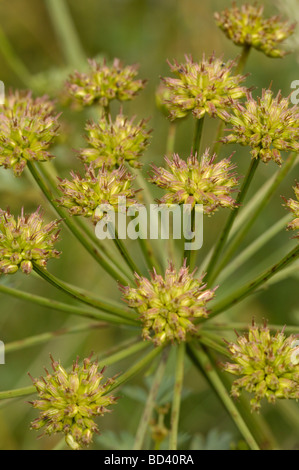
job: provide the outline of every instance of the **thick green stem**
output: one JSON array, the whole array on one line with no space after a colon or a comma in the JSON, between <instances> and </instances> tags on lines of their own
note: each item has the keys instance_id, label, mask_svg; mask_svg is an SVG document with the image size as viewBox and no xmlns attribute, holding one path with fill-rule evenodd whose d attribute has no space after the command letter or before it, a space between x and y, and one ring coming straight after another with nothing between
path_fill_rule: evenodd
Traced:
<instances>
[{"instance_id":1,"label":"thick green stem","mask_svg":"<svg viewBox=\"0 0 299 470\"><path fill-rule=\"evenodd\" d=\"M204 117L200 119L197 119L195 125L195 129L193 143L192 150L194 155L196 154L199 159L200 147L200 146L202 135L204 121Z\"/></svg>"},{"instance_id":2,"label":"thick green stem","mask_svg":"<svg viewBox=\"0 0 299 470\"><path fill-rule=\"evenodd\" d=\"M259 447L254 437L247 426L247 425L230 397L228 392L222 382L216 371L212 362L204 350L204 349L199 346L195 347L189 342L188 349L188 353L195 366L203 373L225 407L243 437L246 441L251 450L259 450Z\"/></svg>"},{"instance_id":3,"label":"thick green stem","mask_svg":"<svg viewBox=\"0 0 299 470\"><path fill-rule=\"evenodd\" d=\"M241 189L236 200L237 207L231 212L222 233L220 238L216 246L211 259L208 266L207 271L207 275L205 280L211 285L213 282L215 277L213 274L216 264L224 246L229 235L230 230L239 211L240 206L245 198L250 185L257 169L259 163L259 159L252 159L249 169L245 178Z\"/></svg>"},{"instance_id":4,"label":"thick green stem","mask_svg":"<svg viewBox=\"0 0 299 470\"><path fill-rule=\"evenodd\" d=\"M146 434L155 404L160 385L163 379L166 366L167 360L169 354L169 350L166 350L162 353L160 362L157 368L156 373L153 379L152 385L148 395L144 410L139 423L136 434L136 437L134 445L133 450L141 450L143 446L144 439Z\"/></svg>"},{"instance_id":5,"label":"thick green stem","mask_svg":"<svg viewBox=\"0 0 299 470\"><path fill-rule=\"evenodd\" d=\"M45 0L45 2L61 47L66 61L70 66L79 67L86 62L85 54L81 45L80 41L71 17L65 0Z\"/></svg>"},{"instance_id":6,"label":"thick green stem","mask_svg":"<svg viewBox=\"0 0 299 470\"><path fill-rule=\"evenodd\" d=\"M94 246L94 245L90 243L69 216L58 204L53 196L52 192L47 183L44 179L39 173L35 166L32 162L28 162L28 167L33 177L48 200L57 213L62 219L72 233L84 247L91 255L107 272L115 280L122 282L123 284L127 284L127 279L122 276L122 274L115 270L108 259L106 260Z\"/></svg>"},{"instance_id":7,"label":"thick green stem","mask_svg":"<svg viewBox=\"0 0 299 470\"><path fill-rule=\"evenodd\" d=\"M81 290L69 284L62 281L53 275L49 273L46 269L41 268L34 264L34 269L37 274L42 278L55 287L68 295L88 305L103 311L120 317L130 321L136 326L137 322L133 313L127 309L116 303L102 299L93 297L88 293Z\"/></svg>"},{"instance_id":8,"label":"thick green stem","mask_svg":"<svg viewBox=\"0 0 299 470\"><path fill-rule=\"evenodd\" d=\"M183 342L177 346L176 368L175 373L175 382L174 386L172 407L171 414L171 427L169 439L169 450L177 450L178 433L181 402L181 397L183 385L184 371L185 347L185 343Z\"/></svg>"},{"instance_id":9,"label":"thick green stem","mask_svg":"<svg viewBox=\"0 0 299 470\"><path fill-rule=\"evenodd\" d=\"M299 247L297 243L297 246L290 252L279 262L253 280L247 283L243 286L238 289L223 300L217 303L212 309L212 311L209 315L209 319L219 314L238 303L268 281L274 275L292 262L299 257Z\"/></svg>"},{"instance_id":10,"label":"thick green stem","mask_svg":"<svg viewBox=\"0 0 299 470\"><path fill-rule=\"evenodd\" d=\"M0 292L5 294L11 296L40 305L47 308L72 314L79 316L107 322L110 323L129 325L137 325L131 320L122 319L116 316L96 310L86 309L47 298L26 292L0 284Z\"/></svg>"},{"instance_id":11,"label":"thick green stem","mask_svg":"<svg viewBox=\"0 0 299 470\"><path fill-rule=\"evenodd\" d=\"M224 266L228 263L232 256L239 246L262 211L266 206L269 202L271 198L274 194L276 190L287 174L293 165L297 155L292 153L288 158L283 167L278 173L272 184L264 196L260 198L260 202L257 206L253 212L250 217L247 218L239 229L236 233L235 237L229 241L229 245L223 256L219 265L213 276L215 280L218 275L222 270Z\"/></svg>"}]
</instances>

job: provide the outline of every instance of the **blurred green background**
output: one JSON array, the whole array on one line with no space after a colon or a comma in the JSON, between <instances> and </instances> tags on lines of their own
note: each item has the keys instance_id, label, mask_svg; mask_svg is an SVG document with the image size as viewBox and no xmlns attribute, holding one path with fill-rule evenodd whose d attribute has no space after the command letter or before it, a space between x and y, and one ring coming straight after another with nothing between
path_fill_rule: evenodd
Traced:
<instances>
[{"instance_id":1,"label":"blurred green background","mask_svg":"<svg viewBox=\"0 0 299 470\"><path fill-rule=\"evenodd\" d=\"M66 2L78 35L70 52L56 28L45 0L1 0L0 5L0 78L7 88L32 88L35 94L47 93L54 97L61 97L64 81L70 71L87 67L85 58L104 56L110 59L118 56L125 64L140 63L139 77L149 79L146 88L133 102L124 103L123 110L126 115L149 119L153 131L151 145L142 159L146 176L151 162L162 164L169 124L167 120L155 107L155 91L160 81L160 76L169 76L169 68L165 59L183 61L185 53L192 54L195 60L214 52L225 61L238 55L241 51L226 39L214 24L213 12L230 5L230 1L216 0L205 1L195 0L70 0ZM35 377L43 373L43 365L48 366L50 352L67 367L78 353L82 359L92 351L99 353L134 334L115 328L109 328L55 339L49 343L6 355L6 365L0 366L0 390L30 385L27 370ZM228 447L232 442L238 443L240 436L206 383L189 366L181 422L181 448L212 446ZM7 343L33 335L83 323L78 318L26 303L1 295L0 339ZM58 247L62 252L61 259L49 263L48 268L60 278L91 291L114 299L120 296L116 285L71 236L67 229L63 229ZM298 277L292 277L274 285L243 302L229 312L234 320L250 322L252 315L258 320L265 318L277 324L299 324L298 293ZM142 408L142 391L147 389L141 377L131 389L127 387L120 392L122 398L112 414L99 421L101 429L107 429L102 441L95 442L95 448L126 447L134 434ZM38 414L20 399L0 408L0 449L39 449L52 448L58 438L36 440L36 432L28 431L29 423ZM299 66L296 61L296 54L291 54L282 60L267 58L262 54L252 50L246 69L249 74L246 85L256 87L255 96L271 83L274 91L282 90L283 94L289 95L291 82L299 78ZM57 105L62 111L62 134L52 152L58 157L53 161L60 176L68 176L70 169L83 169L74 151L83 144L84 124L89 111L79 113L60 106L59 101ZM9 206L14 214L18 214L23 205L28 213L32 211L40 204L45 208L47 219L53 218L54 214L28 173L15 179L10 172L0 169L0 205L3 209ZM253 273L261 271L284 255L292 244L289 233L283 231L264 248L221 285L218 292L220 296L240 280L251 278ZM263 411L282 446L287 449L299 447L298 424L298 407L272 407L265 405ZM243 248L286 213L280 196L293 197L292 187L297 173L295 168L288 176L242 245ZM69 302L65 296L33 276L28 277L19 274L8 278L1 278L0 282L41 295ZM204 222L204 245L199 255L200 262L217 238L227 214L224 210ZM194 123L190 117L178 125L175 151L185 158L190 154ZM221 148L221 156L228 156L235 150L233 159L243 176L249 164L249 149L231 146ZM278 170L273 162L267 165L261 164L247 200L251 200L257 189ZM213 145L218 124L215 120L206 119L202 150ZM133 359L109 368L109 375L125 370ZM128 244L137 262L144 266L134 241ZM275 2L264 2L267 14L276 14ZM119 107L116 103L111 110L114 114Z\"/></svg>"}]
</instances>

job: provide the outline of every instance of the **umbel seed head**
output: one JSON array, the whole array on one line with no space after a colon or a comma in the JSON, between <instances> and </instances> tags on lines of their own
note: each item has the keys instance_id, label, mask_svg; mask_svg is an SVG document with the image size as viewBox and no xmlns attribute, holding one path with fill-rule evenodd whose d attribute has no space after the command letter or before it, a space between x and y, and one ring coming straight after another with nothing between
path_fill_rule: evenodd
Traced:
<instances>
[{"instance_id":1,"label":"umbel seed head","mask_svg":"<svg viewBox=\"0 0 299 470\"><path fill-rule=\"evenodd\" d=\"M202 204L204 213L211 214L221 207L227 207L232 209L236 207L235 201L231 196L232 192L236 190L238 179L233 171L236 167L231 164L230 158L215 162L216 155L210 156L208 149L199 160L196 155L191 155L186 161L181 159L176 153L171 160L165 156L165 160L170 170L159 168L153 165L153 174L149 181L168 191L158 202L162 204L189 204L193 207L197 204Z\"/></svg>"},{"instance_id":2,"label":"umbel seed head","mask_svg":"<svg viewBox=\"0 0 299 470\"><path fill-rule=\"evenodd\" d=\"M194 277L195 271L190 273L185 261L182 267L177 272L172 263L169 264L164 277L156 273L155 268L150 274L150 279L135 274L136 289L128 286L120 286L124 299L130 307L135 308L140 315L140 319L143 325L143 337L144 339L153 341L156 346L170 342L178 342L186 341L188 334L194 334L197 330L192 321L197 318L204 318L208 316L208 312L206 305L214 296L215 289L206 289L206 285L202 281L204 276L197 278Z\"/></svg>"},{"instance_id":3,"label":"umbel seed head","mask_svg":"<svg viewBox=\"0 0 299 470\"><path fill-rule=\"evenodd\" d=\"M126 171L124 165L111 171L107 170L104 164L99 170L94 170L92 164L86 169L86 173L83 178L78 173L71 172L72 180L62 179L59 178L60 183L58 189L64 194L58 200L59 204L67 209L71 215L89 217L95 223L102 219L105 214L97 209L99 205L110 205L112 209L117 213L120 201L124 199L126 207L137 204L135 197L137 192L132 186L132 181L136 178Z\"/></svg>"},{"instance_id":4,"label":"umbel seed head","mask_svg":"<svg viewBox=\"0 0 299 470\"><path fill-rule=\"evenodd\" d=\"M299 344L296 340L297 336L293 335L286 337L283 330L272 335L266 324L261 327L259 327L253 322L247 334L240 336L238 335L236 343L228 342L228 350L234 363L227 363L223 365L225 371L242 377L233 382L231 393L234 398L239 398L242 389L254 395L250 402L253 410L258 411L260 407L260 403L263 398L267 398L270 403L274 403L278 398L299 399Z\"/></svg>"},{"instance_id":5,"label":"umbel seed head","mask_svg":"<svg viewBox=\"0 0 299 470\"><path fill-rule=\"evenodd\" d=\"M138 65L123 66L119 59L114 59L111 66L107 65L105 58L101 63L90 59L89 64L90 70L86 73L82 73L76 72L70 75L66 85L67 90L70 96L82 106L89 106L94 104L98 104L106 108L112 100L116 99L120 101L125 101L133 99L144 87L146 82L145 80L134 80L138 72Z\"/></svg>"},{"instance_id":6,"label":"umbel seed head","mask_svg":"<svg viewBox=\"0 0 299 470\"><path fill-rule=\"evenodd\" d=\"M67 444L74 450L87 446L92 442L93 434L98 432L98 427L94 420L97 416L101 416L110 411L107 407L116 403L116 398L108 393L114 380L110 378L102 383L104 379L103 373L104 369L100 370L97 361L91 361L91 356L85 359L82 366L79 365L78 358L74 363L71 371L67 372L61 365L51 357L53 373L49 373L45 368L46 376L36 379L31 378L38 394L38 399L32 402L32 406L40 411L40 415L31 424L31 429L38 430L44 428L44 434L50 435L58 433L63 433Z\"/></svg>"},{"instance_id":7,"label":"umbel seed head","mask_svg":"<svg viewBox=\"0 0 299 470\"><path fill-rule=\"evenodd\" d=\"M7 274L12 274L21 269L25 274L29 274L33 268L33 262L39 266L46 267L48 260L52 258L58 258L61 253L54 249L54 245L58 239L59 231L57 229L60 221L56 220L48 224L44 224L42 215L39 207L37 211L29 215L25 215L22 208L21 216L16 219L8 210L4 211L0 209L0 273Z\"/></svg>"},{"instance_id":8,"label":"umbel seed head","mask_svg":"<svg viewBox=\"0 0 299 470\"><path fill-rule=\"evenodd\" d=\"M260 158L265 164L272 160L280 166L282 162L281 151L299 151L299 108L296 106L289 107L290 103L289 98L283 98L280 92L274 97L272 90L263 88L262 97L255 100L249 92L247 96L247 101L244 106L239 103L233 109L234 114L226 119L232 124L233 128L229 130L230 134L222 139L222 143L238 143L242 145L251 147L251 154L253 158Z\"/></svg>"},{"instance_id":9,"label":"umbel seed head","mask_svg":"<svg viewBox=\"0 0 299 470\"><path fill-rule=\"evenodd\" d=\"M246 88L239 85L244 81L245 76L231 74L234 63L232 60L224 64L222 60L217 58L213 55L207 60L204 55L201 62L195 62L191 56L186 56L186 60L185 64L180 64L175 61L173 65L169 64L171 70L177 78L166 77L161 79L168 90L169 94L164 93L166 106L169 111L171 120L184 117L191 112L195 118L200 119L207 113L210 117L216 117L225 118L223 111L232 106L235 101L245 96L246 92Z\"/></svg>"},{"instance_id":10,"label":"umbel seed head","mask_svg":"<svg viewBox=\"0 0 299 470\"><path fill-rule=\"evenodd\" d=\"M268 56L274 58L282 57L287 53L279 48L282 42L290 36L294 32L295 24L290 24L283 22L279 16L275 16L268 18L263 18L264 7L256 4L244 4L239 8L235 2L233 2L232 8L224 10L220 13L216 12L215 17L216 23L229 39L231 39L237 46L243 46L252 47L264 53Z\"/></svg>"},{"instance_id":11,"label":"umbel seed head","mask_svg":"<svg viewBox=\"0 0 299 470\"><path fill-rule=\"evenodd\" d=\"M58 115L54 113L54 104L45 96L33 98L30 91L18 91L14 92L10 91L6 99L4 104L0 106L0 165L7 169L11 168L16 176L20 176L26 166L28 161L46 161L54 157L47 151L50 145L58 134Z\"/></svg>"},{"instance_id":12,"label":"umbel seed head","mask_svg":"<svg viewBox=\"0 0 299 470\"><path fill-rule=\"evenodd\" d=\"M86 127L87 133L87 140L90 146L79 151L79 155L82 161L86 163L92 163L94 168L100 168L104 163L106 168L111 169L121 166L126 162L133 167L142 167L139 158L148 146L151 131L146 129L146 125L147 121L143 120L136 124L134 122L134 118L129 120L120 113L114 120L109 116L108 120L103 116L97 123L91 122L87 123Z\"/></svg>"}]
</instances>

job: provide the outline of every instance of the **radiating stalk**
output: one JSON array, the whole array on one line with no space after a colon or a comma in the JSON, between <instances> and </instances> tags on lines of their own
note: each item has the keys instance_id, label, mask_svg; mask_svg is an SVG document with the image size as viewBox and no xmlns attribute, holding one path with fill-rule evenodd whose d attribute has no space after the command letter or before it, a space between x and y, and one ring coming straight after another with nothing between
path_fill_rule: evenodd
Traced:
<instances>
[{"instance_id":1,"label":"radiating stalk","mask_svg":"<svg viewBox=\"0 0 299 470\"><path fill-rule=\"evenodd\" d=\"M31 75L24 62L20 58L14 49L9 40L2 29L0 27L0 51L11 68L17 76L24 84L29 90L31 87Z\"/></svg>"},{"instance_id":2,"label":"radiating stalk","mask_svg":"<svg viewBox=\"0 0 299 470\"><path fill-rule=\"evenodd\" d=\"M100 240L96 237L95 233L91 232L83 221L81 217L79 216L72 219L72 220L89 239L96 247L100 247L98 251L102 252L107 260L109 260L109 263L115 266L116 270L118 269L126 277L131 280L131 276L118 261L116 258L115 253L112 254L111 250L107 248L104 240ZM36 167L43 177L45 181L49 182L52 190L58 194L57 187L57 175L54 166L50 167L52 171L48 171L45 164L41 163L42 164L37 163ZM47 166L51 165L52 162L48 162ZM53 172L56 176L54 178ZM54 199L54 195L52 198ZM118 251L117 254L118 257Z\"/></svg>"},{"instance_id":3,"label":"radiating stalk","mask_svg":"<svg viewBox=\"0 0 299 470\"><path fill-rule=\"evenodd\" d=\"M133 274L136 273L139 275L141 275L139 268L138 268L127 249L123 241L124 240L119 239L118 232L115 226L112 228L110 223L108 223L108 228L112 236L113 241L119 252L131 270Z\"/></svg>"},{"instance_id":4,"label":"radiating stalk","mask_svg":"<svg viewBox=\"0 0 299 470\"><path fill-rule=\"evenodd\" d=\"M249 45L244 45L242 51L242 52L235 70L235 74L241 74L244 70L246 64L251 50L251 46Z\"/></svg>"},{"instance_id":5,"label":"radiating stalk","mask_svg":"<svg viewBox=\"0 0 299 470\"><path fill-rule=\"evenodd\" d=\"M209 319L221 313L239 302L249 295L262 285L278 272L288 265L292 262L299 257L299 247L297 243L297 246L290 252L279 262L253 280L247 283L243 286L239 288L223 300L217 303L212 309L211 313L209 315Z\"/></svg>"},{"instance_id":6,"label":"radiating stalk","mask_svg":"<svg viewBox=\"0 0 299 470\"><path fill-rule=\"evenodd\" d=\"M228 241L229 245L222 258L215 272L214 276L214 280L231 258L233 254L237 249L262 211L266 206L269 202L271 198L274 194L276 190L287 174L292 167L297 155L292 153L288 158L283 167L278 173L274 179L272 184L264 195L260 199L259 203L251 215L245 219L243 223L237 231L235 237Z\"/></svg>"},{"instance_id":7,"label":"radiating stalk","mask_svg":"<svg viewBox=\"0 0 299 470\"><path fill-rule=\"evenodd\" d=\"M4 294L18 298L22 300L31 302L53 310L60 311L72 314L79 316L108 322L109 323L121 325L126 325L137 326L136 322L113 315L95 310L88 309L80 307L50 299L27 292L26 292L0 284L0 291Z\"/></svg>"},{"instance_id":8,"label":"radiating stalk","mask_svg":"<svg viewBox=\"0 0 299 470\"><path fill-rule=\"evenodd\" d=\"M223 323L219 322L207 322L205 325L205 330L226 331L247 331L251 325L249 323L241 322L227 322ZM269 330L277 331L281 331L283 329L285 333L295 334L299 333L299 325L267 324Z\"/></svg>"},{"instance_id":9,"label":"radiating stalk","mask_svg":"<svg viewBox=\"0 0 299 470\"><path fill-rule=\"evenodd\" d=\"M169 127L166 145L166 153L167 157L172 157L170 156L174 153L175 139L176 133L177 123L172 121L171 123L170 121Z\"/></svg>"},{"instance_id":10,"label":"radiating stalk","mask_svg":"<svg viewBox=\"0 0 299 470\"><path fill-rule=\"evenodd\" d=\"M141 450L143 446L145 436L149 426L150 421L155 404L160 385L163 379L165 371L167 360L169 354L169 350L166 350L162 353L160 362L155 373L150 391L149 391L146 403L136 432L136 436L134 445L133 450Z\"/></svg>"},{"instance_id":11,"label":"radiating stalk","mask_svg":"<svg viewBox=\"0 0 299 470\"><path fill-rule=\"evenodd\" d=\"M50 341L56 338L63 337L67 335L85 332L96 329L101 328L105 328L109 326L107 323L93 323L95 322L82 325L76 325L75 327L63 328L52 332L48 332L37 335L32 336L5 344L5 354L16 351L42 344L46 342Z\"/></svg>"},{"instance_id":12,"label":"radiating stalk","mask_svg":"<svg viewBox=\"0 0 299 470\"><path fill-rule=\"evenodd\" d=\"M215 267L223 248L229 235L230 230L239 211L240 206L245 198L250 185L257 169L259 163L259 159L252 159L249 169L243 183L240 191L236 199L237 207L231 211L221 235L217 244L216 245L212 256L207 269L207 275L205 281L209 283L210 286L213 282L215 277L214 272Z\"/></svg>"},{"instance_id":13,"label":"radiating stalk","mask_svg":"<svg viewBox=\"0 0 299 470\"><path fill-rule=\"evenodd\" d=\"M44 178L40 175L35 166L32 162L28 162L28 167L33 177L48 200L57 213L62 219L72 233L84 247L99 264L110 274L113 279L121 282L125 284L128 282L126 278L124 278L122 274L115 270L111 263L103 257L90 241L86 239L84 235L81 231L71 219L67 212L60 207L53 196L52 192Z\"/></svg>"},{"instance_id":14,"label":"radiating stalk","mask_svg":"<svg viewBox=\"0 0 299 470\"><path fill-rule=\"evenodd\" d=\"M190 342L188 345L188 353L195 366L204 374L226 409L232 419L235 423L241 434L247 443L251 450L259 450L259 447L255 439L235 405L217 373L211 360L204 350L204 349L199 346L195 348Z\"/></svg>"},{"instance_id":15,"label":"radiating stalk","mask_svg":"<svg viewBox=\"0 0 299 470\"><path fill-rule=\"evenodd\" d=\"M200 118L202 119L197 119L195 125L195 130L194 134L192 150L193 150L193 155L195 155L196 154L199 159L200 149L200 147L202 135L204 121L204 117Z\"/></svg>"},{"instance_id":16,"label":"radiating stalk","mask_svg":"<svg viewBox=\"0 0 299 470\"><path fill-rule=\"evenodd\" d=\"M67 5L65 0L45 0L46 6L52 21L52 23L56 33L66 61L70 66L79 67L86 63L86 58L76 30Z\"/></svg>"},{"instance_id":17,"label":"radiating stalk","mask_svg":"<svg viewBox=\"0 0 299 470\"><path fill-rule=\"evenodd\" d=\"M125 383L140 372L147 366L149 366L154 359L160 354L164 347L160 346L154 348L141 359L130 368L117 379L113 385L109 388L109 392L117 388Z\"/></svg>"},{"instance_id":18,"label":"radiating stalk","mask_svg":"<svg viewBox=\"0 0 299 470\"><path fill-rule=\"evenodd\" d=\"M291 219L291 215L288 214L280 220L263 233L246 248L225 268L221 272L217 269L214 276L214 282L220 272L220 277L219 282L228 278L232 274L248 260L270 240L278 233L284 228Z\"/></svg>"},{"instance_id":19,"label":"radiating stalk","mask_svg":"<svg viewBox=\"0 0 299 470\"><path fill-rule=\"evenodd\" d=\"M103 311L109 313L110 313L132 321L134 324L136 321L131 311L120 305L116 303L102 299L93 297L88 293L81 290L59 279L55 275L51 274L45 269L38 266L34 263L34 270L39 276L58 289L70 296L86 304Z\"/></svg>"},{"instance_id":20,"label":"radiating stalk","mask_svg":"<svg viewBox=\"0 0 299 470\"><path fill-rule=\"evenodd\" d=\"M175 382L174 386L172 407L171 414L171 426L169 438L169 450L177 450L178 435L179 419L180 415L181 399L182 390L183 386L184 370L185 348L185 343L181 342L177 347L176 367L175 374Z\"/></svg>"}]
</instances>

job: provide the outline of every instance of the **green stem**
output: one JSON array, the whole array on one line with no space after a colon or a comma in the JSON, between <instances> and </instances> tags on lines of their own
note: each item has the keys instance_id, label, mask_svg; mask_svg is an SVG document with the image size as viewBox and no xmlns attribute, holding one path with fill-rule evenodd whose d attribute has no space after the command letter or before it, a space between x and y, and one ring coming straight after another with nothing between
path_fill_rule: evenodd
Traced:
<instances>
[{"instance_id":1,"label":"green stem","mask_svg":"<svg viewBox=\"0 0 299 470\"><path fill-rule=\"evenodd\" d=\"M239 230L237 230L235 237L230 241L227 249L224 254L214 275L214 281L218 275L231 258L233 254L237 249L256 220L262 211L266 206L269 202L271 198L280 184L283 180L293 165L296 158L296 154L292 154L287 160L284 165L283 168L279 171L272 184L269 188L264 196L260 198L259 203L249 218L248 216L241 226Z\"/></svg>"},{"instance_id":2,"label":"green stem","mask_svg":"<svg viewBox=\"0 0 299 470\"><path fill-rule=\"evenodd\" d=\"M160 266L154 254L154 252L151 245L147 239L139 238L138 239L140 247L145 259L147 266L151 271L153 267L154 267L157 273L160 274L162 273Z\"/></svg>"},{"instance_id":3,"label":"green stem","mask_svg":"<svg viewBox=\"0 0 299 470\"><path fill-rule=\"evenodd\" d=\"M196 254L198 252L195 250L184 250L183 258L183 262L186 258L186 265L190 267L190 271L194 267ZM195 228L195 209L194 207L191 211L191 230L194 234ZM190 243L191 241L185 239L185 243Z\"/></svg>"},{"instance_id":4,"label":"green stem","mask_svg":"<svg viewBox=\"0 0 299 470\"><path fill-rule=\"evenodd\" d=\"M100 251L102 251L106 259L110 264L113 263L118 270L125 276L131 281L130 273L126 272L122 265L115 259L115 253L112 254L110 250L107 249L105 243L97 238L94 233L90 231L84 222L80 217L73 218L74 224L77 224L82 232L83 232L95 246L100 246ZM52 191L54 191L57 195L57 174L55 170L54 166L51 166L51 171L48 171L45 164L41 164L37 163L36 165L38 170L46 181L50 183ZM52 162L48 162L46 166L50 166ZM54 197L52 194L52 198L54 201Z\"/></svg>"},{"instance_id":5,"label":"green stem","mask_svg":"<svg viewBox=\"0 0 299 470\"><path fill-rule=\"evenodd\" d=\"M213 349L223 355L229 357L231 357L229 353L225 347L223 345L223 341L220 337L202 329L197 335L196 335L200 343L208 347ZM219 343L221 342L222 344Z\"/></svg>"},{"instance_id":6,"label":"green stem","mask_svg":"<svg viewBox=\"0 0 299 470\"><path fill-rule=\"evenodd\" d=\"M174 152L175 140L177 124L176 122L170 122L166 145L166 153L167 157L171 157L171 156Z\"/></svg>"},{"instance_id":7,"label":"green stem","mask_svg":"<svg viewBox=\"0 0 299 470\"><path fill-rule=\"evenodd\" d=\"M178 432L181 401L181 397L183 385L184 371L185 347L185 343L183 342L177 346L176 368L175 373L175 380L173 398L171 414L171 427L169 439L169 450L177 450Z\"/></svg>"},{"instance_id":8,"label":"green stem","mask_svg":"<svg viewBox=\"0 0 299 470\"><path fill-rule=\"evenodd\" d=\"M116 228L114 225L114 233L112 227L110 223L108 223L108 228L113 238L114 234L115 236L113 239L113 241L119 252L131 270L133 274L136 273L141 276L140 271L131 257L125 245L121 239L119 239L118 233Z\"/></svg>"},{"instance_id":9,"label":"green stem","mask_svg":"<svg viewBox=\"0 0 299 470\"><path fill-rule=\"evenodd\" d=\"M5 354L42 344L56 338L72 334L80 333L99 328L104 328L110 325L106 323L91 323L83 325L78 325L74 327L66 328L62 328L53 332L47 332L42 334L36 335L12 342L5 344Z\"/></svg>"},{"instance_id":10,"label":"green stem","mask_svg":"<svg viewBox=\"0 0 299 470\"><path fill-rule=\"evenodd\" d=\"M33 394L36 390L34 386L26 386L28 387L24 387L13 390L4 391L0 392L0 400L4 400L14 398L21 397Z\"/></svg>"},{"instance_id":11,"label":"green stem","mask_svg":"<svg viewBox=\"0 0 299 470\"><path fill-rule=\"evenodd\" d=\"M223 300L217 303L214 307L209 315L209 319L221 313L239 302L249 295L262 285L278 272L288 265L292 262L299 257L299 247L297 243L297 246L286 255L282 260L260 275L254 280L247 283L243 286L238 289Z\"/></svg>"},{"instance_id":12,"label":"green stem","mask_svg":"<svg viewBox=\"0 0 299 470\"><path fill-rule=\"evenodd\" d=\"M239 268L244 265L246 261L250 258L278 233L284 228L291 219L291 215L288 214L263 233L234 259L226 268L222 269L223 268L215 270L214 281L218 276L221 271L220 281L226 279L232 274Z\"/></svg>"},{"instance_id":13,"label":"green stem","mask_svg":"<svg viewBox=\"0 0 299 470\"><path fill-rule=\"evenodd\" d=\"M222 137L225 126L225 121L221 120L219 124L216 137L214 147L213 145L212 155L216 154L217 156L221 147L222 143L220 140Z\"/></svg>"},{"instance_id":14,"label":"green stem","mask_svg":"<svg viewBox=\"0 0 299 470\"><path fill-rule=\"evenodd\" d=\"M235 74L241 74L244 70L246 64L251 50L251 46L247 45L245 45L242 50L242 52L239 60L235 70Z\"/></svg>"},{"instance_id":15,"label":"green stem","mask_svg":"<svg viewBox=\"0 0 299 470\"><path fill-rule=\"evenodd\" d=\"M205 323L205 329L217 330L226 331L232 331L234 330L239 331L243 331L248 330L250 326L248 323L240 322L229 322L225 323L217 322ZM299 333L299 325L293 325L271 324L267 324L267 326L270 330L277 331L281 331L283 328L286 333L292 333L296 334Z\"/></svg>"},{"instance_id":16,"label":"green stem","mask_svg":"<svg viewBox=\"0 0 299 470\"><path fill-rule=\"evenodd\" d=\"M220 255L224 246L229 235L230 230L239 211L240 206L242 203L246 195L253 178L257 169L259 163L259 159L252 159L249 169L245 178L241 189L236 200L237 207L231 212L222 233L220 238L216 246L211 259L208 266L207 271L206 282L209 282L210 286L213 282L215 277L213 274L214 269Z\"/></svg>"},{"instance_id":17,"label":"green stem","mask_svg":"<svg viewBox=\"0 0 299 470\"><path fill-rule=\"evenodd\" d=\"M18 298L22 300L31 302L53 310L61 311L79 316L93 319L110 323L122 324L131 325L137 325L131 321L133 320L128 320L122 319L114 315L109 315L108 313L100 312L96 310L86 309L47 298L26 292L0 284L0 292L13 297Z\"/></svg>"},{"instance_id":18,"label":"green stem","mask_svg":"<svg viewBox=\"0 0 299 470\"><path fill-rule=\"evenodd\" d=\"M112 314L131 321L133 325L138 323L135 318L134 314L132 312L118 304L113 302L98 298L91 297L90 294L81 290L80 291L75 287L62 281L53 275L49 273L46 269L41 268L34 264L34 270L39 276L58 289L62 291L68 295L86 304L103 311Z\"/></svg>"},{"instance_id":19,"label":"green stem","mask_svg":"<svg viewBox=\"0 0 299 470\"><path fill-rule=\"evenodd\" d=\"M199 345L196 349L190 342L188 348L188 353L195 366L203 373L223 404L242 435L246 441L251 450L259 450L259 447L254 437L247 426L247 425L230 397L228 392L223 384L214 367L214 366L209 357Z\"/></svg>"},{"instance_id":20,"label":"green stem","mask_svg":"<svg viewBox=\"0 0 299 470\"><path fill-rule=\"evenodd\" d=\"M161 347L156 347L153 349L140 360L118 378L114 384L109 388L109 392L122 385L143 370L146 366L150 365L153 360L160 354L163 349L162 345Z\"/></svg>"},{"instance_id":21,"label":"green stem","mask_svg":"<svg viewBox=\"0 0 299 470\"><path fill-rule=\"evenodd\" d=\"M0 30L0 50L5 59L15 73L18 77L24 84L27 88L31 88L31 75L29 71L24 63L19 57L1 27Z\"/></svg>"},{"instance_id":22,"label":"green stem","mask_svg":"<svg viewBox=\"0 0 299 470\"><path fill-rule=\"evenodd\" d=\"M28 162L28 167L33 177L44 194L52 206L58 214L63 220L71 232L91 255L103 268L115 280L119 281L124 284L127 284L128 281L119 273L112 266L110 261L105 259L100 253L86 238L71 219L64 209L62 209L55 200L51 191L46 182L42 177L37 170L35 166L32 162Z\"/></svg>"},{"instance_id":23,"label":"green stem","mask_svg":"<svg viewBox=\"0 0 299 470\"><path fill-rule=\"evenodd\" d=\"M45 2L60 44L66 61L70 66L79 67L86 63L85 54L82 47L67 5L65 0L45 0Z\"/></svg>"},{"instance_id":24,"label":"green stem","mask_svg":"<svg viewBox=\"0 0 299 470\"><path fill-rule=\"evenodd\" d=\"M199 160L200 146L202 135L204 121L204 117L200 118L202 119L197 119L195 125L195 129L193 141L192 152L193 150L193 155L197 155L197 157Z\"/></svg>"},{"instance_id":25,"label":"green stem","mask_svg":"<svg viewBox=\"0 0 299 470\"><path fill-rule=\"evenodd\" d=\"M167 360L169 354L169 350L165 350L161 355L161 359L153 379L152 385L148 395L144 410L136 433L136 437L134 445L133 450L141 450L143 446L144 439L146 434L155 404L160 385L163 379L166 366Z\"/></svg>"}]
</instances>

